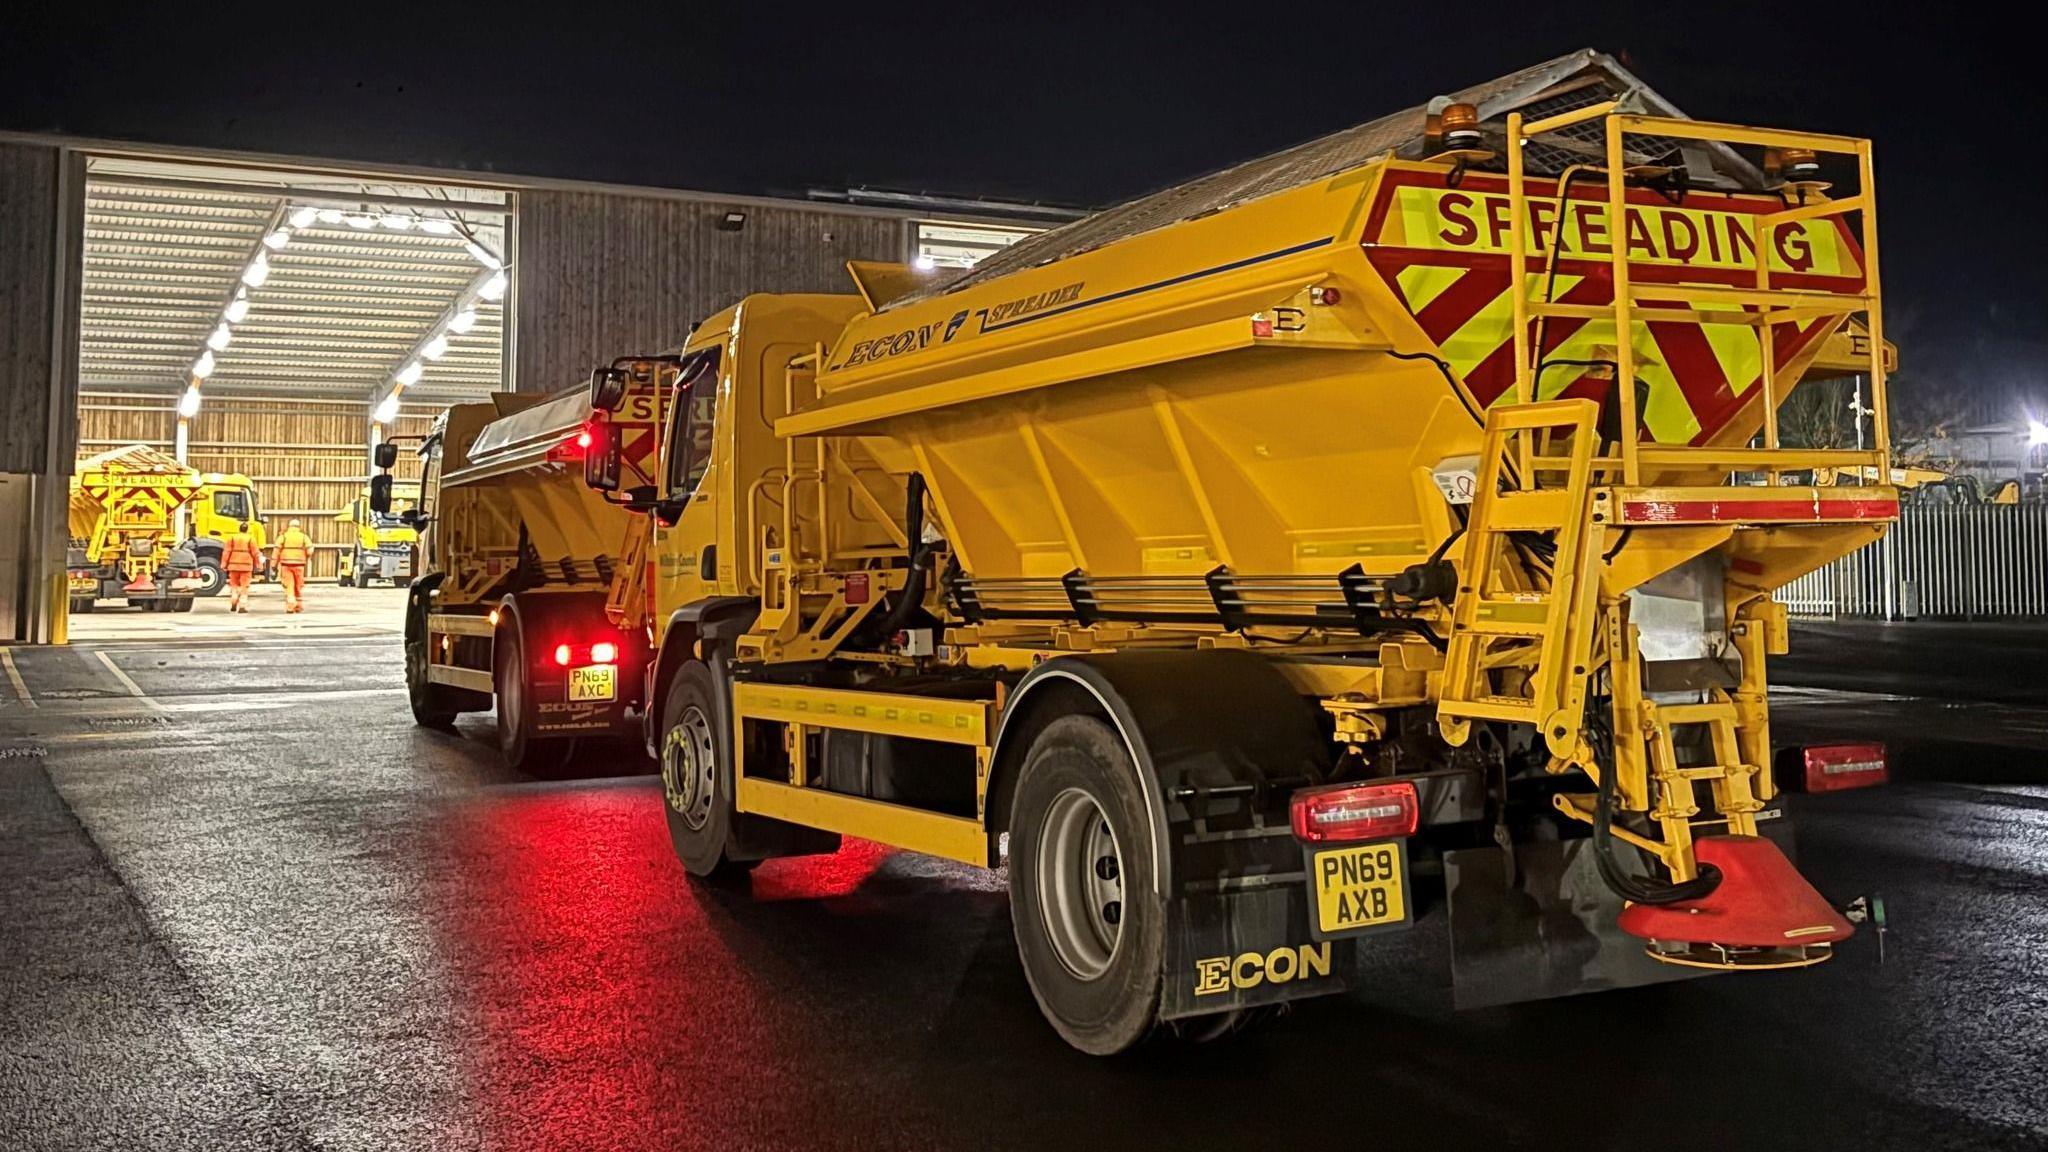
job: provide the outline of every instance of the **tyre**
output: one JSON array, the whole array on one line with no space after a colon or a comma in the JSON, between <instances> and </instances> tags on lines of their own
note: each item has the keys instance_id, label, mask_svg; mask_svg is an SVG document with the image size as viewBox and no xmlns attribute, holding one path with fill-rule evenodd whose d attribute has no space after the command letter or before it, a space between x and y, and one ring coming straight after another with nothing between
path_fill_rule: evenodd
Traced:
<instances>
[{"instance_id":1,"label":"tyre","mask_svg":"<svg viewBox=\"0 0 2048 1152\"><path fill-rule=\"evenodd\" d=\"M196 602L193 597L182 597L170 602L172 606L171 610L180 613L192 611Z\"/></svg>"},{"instance_id":2,"label":"tyre","mask_svg":"<svg viewBox=\"0 0 2048 1152\"><path fill-rule=\"evenodd\" d=\"M496 688L496 730L501 753L508 765L530 774L547 775L560 771L573 753L574 739L548 739L537 736L537 710L530 689L523 636L516 623L499 628L493 653L493 681Z\"/></svg>"},{"instance_id":3,"label":"tyre","mask_svg":"<svg viewBox=\"0 0 2048 1152\"><path fill-rule=\"evenodd\" d=\"M197 563L197 574L201 583L195 594L210 597L218 595L225 586L225 573L217 559L209 555L200 557Z\"/></svg>"},{"instance_id":4,"label":"tyre","mask_svg":"<svg viewBox=\"0 0 2048 1152\"><path fill-rule=\"evenodd\" d=\"M346 588L352 586L352 580L350 572L343 570L337 574L337 585Z\"/></svg>"},{"instance_id":5,"label":"tyre","mask_svg":"<svg viewBox=\"0 0 2048 1152\"><path fill-rule=\"evenodd\" d=\"M736 876L753 867L756 861L734 861L728 852L734 825L732 755L725 722L726 710L709 669L702 661L688 660L675 672L664 698L659 760L668 825L675 854L689 874L707 878Z\"/></svg>"},{"instance_id":6,"label":"tyre","mask_svg":"<svg viewBox=\"0 0 2048 1152\"><path fill-rule=\"evenodd\" d=\"M1149 818L1133 762L1121 738L1106 724L1091 717L1067 715L1049 724L1034 742L1019 773L1011 814L1009 880L1015 937L1025 974L1043 1014L1069 1044L1092 1055L1122 1052L1146 1037L1154 1027L1161 995L1164 947L1164 909L1155 895Z\"/></svg>"},{"instance_id":7,"label":"tyre","mask_svg":"<svg viewBox=\"0 0 2048 1152\"><path fill-rule=\"evenodd\" d=\"M446 729L452 726L459 709L454 706L456 688L431 682L428 677L430 639L423 614L416 607L407 628L404 646L405 677L411 711L416 723L425 727Z\"/></svg>"},{"instance_id":8,"label":"tyre","mask_svg":"<svg viewBox=\"0 0 2048 1152\"><path fill-rule=\"evenodd\" d=\"M93 613L96 601L89 597L72 597L69 602L70 611L74 614Z\"/></svg>"}]
</instances>

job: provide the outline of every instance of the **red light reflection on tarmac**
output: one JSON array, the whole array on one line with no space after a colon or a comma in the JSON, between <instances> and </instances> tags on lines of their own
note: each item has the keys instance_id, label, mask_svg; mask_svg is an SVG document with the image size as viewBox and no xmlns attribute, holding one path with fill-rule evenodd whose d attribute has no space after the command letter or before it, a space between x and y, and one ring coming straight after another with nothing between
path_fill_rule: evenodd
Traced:
<instances>
[{"instance_id":1,"label":"red light reflection on tarmac","mask_svg":"<svg viewBox=\"0 0 2048 1152\"><path fill-rule=\"evenodd\" d=\"M450 816L462 866L471 878L461 905L440 918L454 936L447 949L469 994L478 1038L470 1069L477 1119L489 1147L558 1149L736 1144L811 1145L819 1133L802 1130L801 1111L776 1106L778 1092L804 1092L801 1055L780 1051L783 1038L802 1035L812 993L779 932L813 928L746 913L750 904L839 898L854 893L894 851L854 840L838 855L770 862L728 891L688 881L673 857L659 793L636 782L501 792L479 799Z\"/></svg>"}]
</instances>

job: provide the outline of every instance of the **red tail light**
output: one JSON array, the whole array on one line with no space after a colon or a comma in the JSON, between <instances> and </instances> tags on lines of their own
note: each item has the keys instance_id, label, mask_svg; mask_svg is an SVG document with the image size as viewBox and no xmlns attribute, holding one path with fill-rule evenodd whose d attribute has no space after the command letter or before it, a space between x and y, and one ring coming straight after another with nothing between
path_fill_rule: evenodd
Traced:
<instances>
[{"instance_id":1,"label":"red tail light","mask_svg":"<svg viewBox=\"0 0 2048 1152\"><path fill-rule=\"evenodd\" d=\"M1790 765L1795 771L1781 773L1781 784L1791 789L1810 793L1829 792L1885 784L1888 780L1887 750L1883 744L1865 743L1807 747L1798 751L1796 760Z\"/></svg>"},{"instance_id":2,"label":"red tail light","mask_svg":"<svg viewBox=\"0 0 2048 1152\"><path fill-rule=\"evenodd\" d=\"M1419 800L1412 782L1398 781L1358 785L1337 785L1299 791L1291 799L1290 816L1295 838L1306 843L1349 842L1412 836L1419 823Z\"/></svg>"},{"instance_id":3,"label":"red tail light","mask_svg":"<svg viewBox=\"0 0 2048 1152\"><path fill-rule=\"evenodd\" d=\"M615 662L617 657L617 649L615 644L608 642L599 642L592 645L590 652L590 657L593 663L606 664Z\"/></svg>"},{"instance_id":4,"label":"red tail light","mask_svg":"<svg viewBox=\"0 0 2048 1152\"><path fill-rule=\"evenodd\" d=\"M566 666L571 662L572 654L570 644L558 644L554 650L554 658L556 663L561 666Z\"/></svg>"},{"instance_id":5,"label":"red tail light","mask_svg":"<svg viewBox=\"0 0 2048 1152\"><path fill-rule=\"evenodd\" d=\"M593 432L587 427L577 433L574 442L578 449L587 450L593 444Z\"/></svg>"}]
</instances>

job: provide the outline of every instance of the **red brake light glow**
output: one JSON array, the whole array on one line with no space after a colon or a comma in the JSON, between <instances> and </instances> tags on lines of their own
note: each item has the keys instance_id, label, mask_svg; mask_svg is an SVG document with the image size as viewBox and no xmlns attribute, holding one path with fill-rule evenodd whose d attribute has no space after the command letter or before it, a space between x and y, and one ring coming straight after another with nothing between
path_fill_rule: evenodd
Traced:
<instances>
[{"instance_id":1,"label":"red brake light glow","mask_svg":"<svg viewBox=\"0 0 2048 1152\"><path fill-rule=\"evenodd\" d=\"M1411 836L1419 824L1419 800L1412 782L1398 781L1358 785L1342 784L1295 792L1290 805L1290 819L1295 838L1306 843L1354 842Z\"/></svg>"},{"instance_id":2,"label":"red brake light glow","mask_svg":"<svg viewBox=\"0 0 2048 1152\"><path fill-rule=\"evenodd\" d=\"M1865 743L1807 747L1802 750L1801 761L1802 772L1792 786L1810 793L1837 791L1883 784L1888 781L1887 749L1883 744Z\"/></svg>"},{"instance_id":3,"label":"red brake light glow","mask_svg":"<svg viewBox=\"0 0 2048 1152\"><path fill-rule=\"evenodd\" d=\"M609 642L599 642L592 645L590 655L592 662L600 664L607 664L615 662L617 655L617 646Z\"/></svg>"},{"instance_id":4,"label":"red brake light glow","mask_svg":"<svg viewBox=\"0 0 2048 1152\"><path fill-rule=\"evenodd\" d=\"M568 644L558 644L554 650L554 658L556 663L561 666L566 666L570 663L572 655L571 648Z\"/></svg>"}]
</instances>

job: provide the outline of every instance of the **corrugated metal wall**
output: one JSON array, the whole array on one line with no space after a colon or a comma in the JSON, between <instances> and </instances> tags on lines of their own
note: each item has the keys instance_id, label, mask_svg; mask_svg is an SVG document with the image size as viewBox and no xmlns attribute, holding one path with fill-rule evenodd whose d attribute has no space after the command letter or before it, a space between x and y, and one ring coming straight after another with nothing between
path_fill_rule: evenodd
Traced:
<instances>
[{"instance_id":1,"label":"corrugated metal wall","mask_svg":"<svg viewBox=\"0 0 2048 1152\"><path fill-rule=\"evenodd\" d=\"M190 428L188 461L201 472L244 473L255 483L260 515L273 537L296 516L317 546L311 577L332 577L340 549L353 541L351 527L332 518L360 494L367 474L366 416L364 404L243 397L212 397L203 405ZM172 450L176 415L164 397L111 393L85 393L79 406L81 458L124 444L143 443L168 451ZM402 411L389 434L410 437L425 433L434 413L422 409ZM402 451L395 473L401 480L417 480L420 466L413 453Z\"/></svg>"},{"instance_id":2,"label":"corrugated metal wall","mask_svg":"<svg viewBox=\"0 0 2048 1152\"><path fill-rule=\"evenodd\" d=\"M902 261L907 251L909 222L901 218L820 209L721 203L603 193L535 190L518 193L514 258L517 319L514 343L516 388L523 392L553 392L586 380L591 369L621 355L672 348L701 320L752 292L852 292L844 266L848 259ZM718 227L729 211L745 213L744 225L734 232Z\"/></svg>"}]
</instances>

